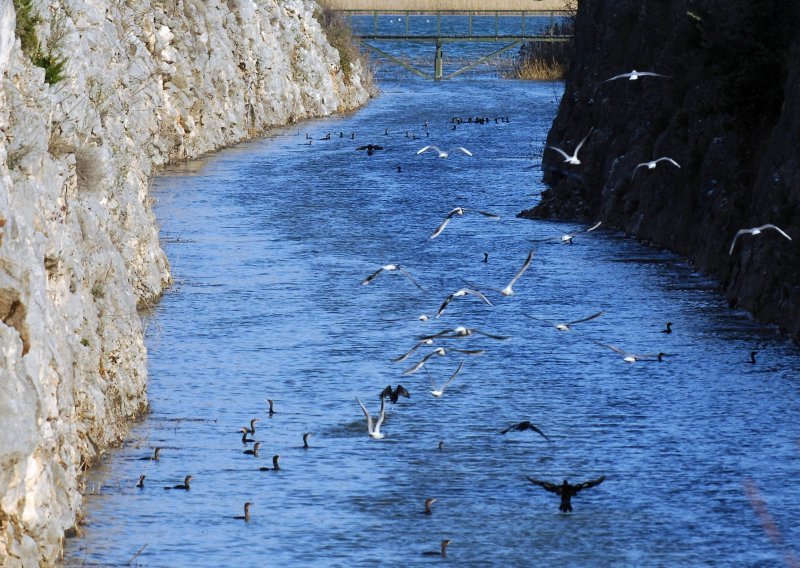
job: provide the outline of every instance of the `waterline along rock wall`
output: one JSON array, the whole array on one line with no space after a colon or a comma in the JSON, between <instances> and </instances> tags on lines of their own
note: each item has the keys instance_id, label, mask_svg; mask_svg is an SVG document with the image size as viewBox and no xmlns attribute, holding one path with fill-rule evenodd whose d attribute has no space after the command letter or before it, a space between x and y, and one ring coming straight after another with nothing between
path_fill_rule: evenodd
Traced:
<instances>
[{"instance_id":1,"label":"waterline along rock wall","mask_svg":"<svg viewBox=\"0 0 800 568\"><path fill-rule=\"evenodd\" d=\"M126 420L146 412L146 356L138 310L157 300L171 279L150 203L149 183L158 168L172 161L198 156L255 135L267 127L353 108L370 98L359 61L345 75L338 66L340 59L313 15L316 4L303 0L0 0L0 324L0 566L34 566L56 562L65 532L75 526L81 501L79 472L126 434Z\"/></svg>"},{"instance_id":2,"label":"waterline along rock wall","mask_svg":"<svg viewBox=\"0 0 800 568\"><path fill-rule=\"evenodd\" d=\"M800 36L796 32L800 19L800 3L775 0L722 1L586 0L579 3L575 34L576 57L566 77L566 90L546 143L572 152L578 142L593 128L592 134L579 152L580 166L569 166L556 152L544 150L543 167L550 190L544 192L541 203L521 216L601 219L609 225L690 258L701 269L718 279L731 304L750 310L758 319L776 323L800 340ZM790 242L775 232L739 238L732 255L728 252L737 230L767 223L778 225L795 239ZM670 78L644 77L634 81L605 79L634 70L664 73ZM663 156L674 158L681 169L662 162L653 170L640 168L633 179L635 165Z\"/></svg>"}]
</instances>

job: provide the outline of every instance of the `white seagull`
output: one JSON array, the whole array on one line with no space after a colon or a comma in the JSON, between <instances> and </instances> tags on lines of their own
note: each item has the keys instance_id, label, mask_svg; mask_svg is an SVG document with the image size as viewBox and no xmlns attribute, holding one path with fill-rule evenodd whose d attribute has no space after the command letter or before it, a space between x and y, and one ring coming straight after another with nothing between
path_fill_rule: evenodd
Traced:
<instances>
[{"instance_id":1,"label":"white seagull","mask_svg":"<svg viewBox=\"0 0 800 568\"><path fill-rule=\"evenodd\" d=\"M451 348L446 350L443 348L439 347L430 352L414 365L403 372L403 374L408 375L412 374L423 368L427 361L434 356L444 357L449 352L456 352L468 355L480 355L486 352L482 349L459 349Z\"/></svg>"},{"instance_id":2,"label":"white seagull","mask_svg":"<svg viewBox=\"0 0 800 568\"><path fill-rule=\"evenodd\" d=\"M557 240L564 244L573 244L573 238L577 235L590 232L596 229L601 226L602 222L598 221L597 223L590 227L586 229L576 229L570 232L565 233L560 236L556 237L551 237L537 240L533 240L533 242L544 242L548 241Z\"/></svg>"},{"instance_id":3,"label":"white seagull","mask_svg":"<svg viewBox=\"0 0 800 568\"><path fill-rule=\"evenodd\" d=\"M385 400L381 397L381 404L379 416L377 421L374 425L371 417L366 408L356 396L356 399L360 406L367 420L368 433L371 438L378 440L382 439L386 436L380 432L380 428L385 418Z\"/></svg>"},{"instance_id":4,"label":"white seagull","mask_svg":"<svg viewBox=\"0 0 800 568\"><path fill-rule=\"evenodd\" d=\"M743 229L738 231L735 236L731 244L729 255L733 252L735 244L739 236L746 234L758 235L765 229L773 229L777 231L786 238L791 241L792 239L788 234L778 227L772 224L766 224L761 226L749 229Z\"/></svg>"},{"instance_id":5,"label":"white seagull","mask_svg":"<svg viewBox=\"0 0 800 568\"><path fill-rule=\"evenodd\" d=\"M528 268L532 262L533 254L533 249L528 254L526 259L523 265L517 272L505 288L504 288L499 292L504 296L510 296L514 294L512 287L519 279Z\"/></svg>"},{"instance_id":6,"label":"white seagull","mask_svg":"<svg viewBox=\"0 0 800 568\"><path fill-rule=\"evenodd\" d=\"M467 295L471 295L478 298L489 306L493 305L484 294L479 291L467 288L462 288L448 295L439 308L435 317L436 320L443 312L449 303L455 298L463 297Z\"/></svg>"},{"instance_id":7,"label":"white seagull","mask_svg":"<svg viewBox=\"0 0 800 568\"><path fill-rule=\"evenodd\" d=\"M436 146L432 145L429 145L424 147L417 151L416 155L419 155L429 150L433 150L437 152L439 157L443 159L448 157L449 153L440 149ZM453 152L457 150L462 152L468 156L474 156L468 149L459 146L450 152Z\"/></svg>"},{"instance_id":8,"label":"white seagull","mask_svg":"<svg viewBox=\"0 0 800 568\"><path fill-rule=\"evenodd\" d=\"M460 207L456 207L447 214L444 220L437 228L429 238L429 239L433 239L440 235L453 217L458 216L463 216L467 212L473 211L487 217L494 219L500 219L500 216L494 213L478 210L467 209Z\"/></svg>"},{"instance_id":9,"label":"white seagull","mask_svg":"<svg viewBox=\"0 0 800 568\"><path fill-rule=\"evenodd\" d=\"M553 326L559 331L570 331L572 325L593 320L603 315L606 311L601 311L586 317L565 323L559 322L555 322L534 316L523 314L525 316L532 319L545 322Z\"/></svg>"},{"instance_id":10,"label":"white seagull","mask_svg":"<svg viewBox=\"0 0 800 568\"><path fill-rule=\"evenodd\" d=\"M575 149L574 153L571 156L559 148L552 146L545 146L545 147L556 151L562 155L565 159L564 162L574 165L579 165L581 163L577 156L578 152L593 131L592 127L589 132L579 143Z\"/></svg>"},{"instance_id":11,"label":"white seagull","mask_svg":"<svg viewBox=\"0 0 800 568\"><path fill-rule=\"evenodd\" d=\"M429 373L429 378L431 382L433 389L431 393L434 397L438 398L442 396L445 389L454 379L460 371L464 365L464 361L462 361L456 370L447 381L446 380L438 389Z\"/></svg>"},{"instance_id":12,"label":"white seagull","mask_svg":"<svg viewBox=\"0 0 800 568\"><path fill-rule=\"evenodd\" d=\"M616 346L595 341L597 344L612 350L622 355L625 362L632 363L639 361L651 361L656 360L659 362L663 362L663 357L668 354L661 352L654 354L634 354L625 351Z\"/></svg>"},{"instance_id":13,"label":"white seagull","mask_svg":"<svg viewBox=\"0 0 800 568\"><path fill-rule=\"evenodd\" d=\"M671 78L671 76L661 74L652 72L641 72L634 70L630 71L632 72L620 74L612 77L602 82L606 82L627 77L631 81L637 80L641 77L646 76L662 77L667 78Z\"/></svg>"},{"instance_id":14,"label":"white seagull","mask_svg":"<svg viewBox=\"0 0 800 568\"><path fill-rule=\"evenodd\" d=\"M635 168L631 179L633 180L639 168L646 166L649 170L655 169L656 165L661 161L667 161L675 166L679 168L681 167L677 162L672 159L668 157L662 157L651 161L638 164Z\"/></svg>"},{"instance_id":15,"label":"white seagull","mask_svg":"<svg viewBox=\"0 0 800 568\"><path fill-rule=\"evenodd\" d=\"M511 338L511 336L507 336L491 334L474 328L469 328L462 326L456 326L458 327L443 330L434 334L420 337L420 341L432 340L439 338L443 339L452 338L461 338L470 336L476 334L497 340L506 340Z\"/></svg>"},{"instance_id":16,"label":"white seagull","mask_svg":"<svg viewBox=\"0 0 800 568\"><path fill-rule=\"evenodd\" d=\"M368 285L384 271L391 272L397 271L408 279L418 288L423 291L425 290L413 277L412 275L399 264L388 264L383 266L363 280L360 284L364 285Z\"/></svg>"}]
</instances>

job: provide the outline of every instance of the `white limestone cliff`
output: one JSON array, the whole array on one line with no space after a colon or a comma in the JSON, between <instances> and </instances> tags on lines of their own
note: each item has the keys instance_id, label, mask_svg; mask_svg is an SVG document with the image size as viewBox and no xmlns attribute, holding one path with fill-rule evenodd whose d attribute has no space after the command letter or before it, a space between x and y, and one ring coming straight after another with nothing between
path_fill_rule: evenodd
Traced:
<instances>
[{"instance_id":1,"label":"white limestone cliff","mask_svg":"<svg viewBox=\"0 0 800 568\"><path fill-rule=\"evenodd\" d=\"M0 351L0 566L49 566L59 557L65 531L76 525L81 503L80 474L99 454L121 440L127 431L126 421L146 411L146 354L138 309L155 302L171 281L168 262L160 247L149 195L149 182L160 167L172 161L195 157L253 136L268 127L357 107L370 97L358 61L346 78L313 13L316 5L309 0L31 0L42 21L35 27L42 49L65 60L64 79L48 85L43 68L34 65L15 34L15 1L0 0Z\"/></svg>"}]
</instances>

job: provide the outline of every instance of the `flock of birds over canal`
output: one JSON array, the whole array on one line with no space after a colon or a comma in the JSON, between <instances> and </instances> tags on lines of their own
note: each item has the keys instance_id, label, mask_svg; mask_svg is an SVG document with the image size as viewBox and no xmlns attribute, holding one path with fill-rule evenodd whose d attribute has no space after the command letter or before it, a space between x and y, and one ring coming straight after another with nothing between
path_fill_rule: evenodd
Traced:
<instances>
[{"instance_id":1,"label":"flock of birds over canal","mask_svg":"<svg viewBox=\"0 0 800 568\"><path fill-rule=\"evenodd\" d=\"M431 300L431 309L417 317L428 326L428 333L410 337L408 350L392 359L407 385L376 385L373 393L354 395L353 412L363 412L367 437L378 443L403 424L393 424L387 432L384 428L389 413L388 405L409 404L418 396L459 396L447 389L457 380L468 380L470 358L481 356L491 357L491 343L512 339L501 330L489 330L462 325L430 326L458 313L460 303L476 302L490 309L498 302L515 294L514 288L535 260L535 248L531 248L526 257L519 259L519 269L494 288L469 284ZM381 286L413 286L418 294L431 298L423 280L415 275L414 268L392 259L381 259L382 264L360 282L363 294L378 293ZM531 484L559 497L559 509L563 514L573 511L572 498L582 491L600 485L607 478L599 472L585 472L588 480L573 483L568 480L542 480L535 476L525 476ZM233 437L243 445L242 453L253 457L254 470L275 474L282 472L279 454L271 455L271 465L261 465L263 441L258 417L252 417ZM467 208L454 203L437 227L429 227L423 237L429 239L446 239L450 223L466 223L500 219L499 215L489 211ZM526 314L537 325L550 328L556 333L568 333L588 327L606 313L603 309L591 314L575 314L566 321L554 321ZM497 431L497 436L519 436L549 442L546 424L539 423L534 416L519 416L519 420ZM462 146L444 149L429 143L420 148L413 157L418 160L458 159L468 168L468 160L480 150ZM599 347L613 351L626 363L646 362L668 364L670 352L637 354L612 344L590 339ZM598 223L535 241L534 245L548 241L553 244L571 245L576 238L590 238L590 233L602 225ZM563 168L580 168L579 152L591 137L591 129L572 150L551 146L544 147L563 156ZM739 230L732 238L729 254L733 254L737 243L743 237L759 235L769 230L791 241L791 236L777 226L768 223L757 227ZM682 167L671 157L661 156L635 166L631 173L632 180L659 166L677 168ZM455 117L450 120L450 129L456 129L465 123L488 124L509 122L509 117ZM634 70L605 80L669 80L670 76ZM316 140L354 140L357 135L342 133L315 139L306 133L304 145L313 145ZM298 442L311 458L314 449L311 432L297 432ZM384 144L372 141L354 148L370 156L385 149ZM190 474L182 482L162 488L174 492L189 491L194 477ZM440 367L429 363L442 360L453 364L442 377L436 377L429 367ZM433 515L436 496L428 496L420 505L420 514ZM424 555L446 557L450 539L442 538L438 550L424 551ZM251 519L253 502L243 504L243 513L232 518L246 522ZM406 132L405 138L431 139L426 121L421 127L422 134ZM270 399L265 411L270 418L280 418L281 409ZM156 447L151 455L139 458L144 461L157 462L162 458L162 447ZM668 320L661 331L664 337L679 332ZM742 364L756 364L756 351L750 351L749 359L743 357ZM417 379L424 374L431 388L423 389ZM146 475L141 475L136 488L146 490ZM483 253L483 263L492 263L488 253ZM442 450L446 442L438 441L438 449ZM476 339L484 344L476 346L472 343ZM402 167L397 165L397 172L402 175ZM371 413L370 408L377 408L377 413ZM383 135L391 135L387 127Z\"/></svg>"}]
</instances>

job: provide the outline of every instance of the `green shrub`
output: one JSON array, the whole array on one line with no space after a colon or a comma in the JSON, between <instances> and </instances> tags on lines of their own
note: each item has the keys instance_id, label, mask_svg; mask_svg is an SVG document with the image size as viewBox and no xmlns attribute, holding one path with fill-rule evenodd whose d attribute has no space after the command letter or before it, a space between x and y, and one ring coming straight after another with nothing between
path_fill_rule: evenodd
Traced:
<instances>
[{"instance_id":1,"label":"green shrub","mask_svg":"<svg viewBox=\"0 0 800 568\"><path fill-rule=\"evenodd\" d=\"M58 57L50 50L46 52L42 49L36 34L36 28L41 22L41 17L36 11L31 0L13 0L16 16L16 34L20 39L22 50L30 59L33 64L45 69L45 81L49 84L54 84L64 79L66 60Z\"/></svg>"}]
</instances>

